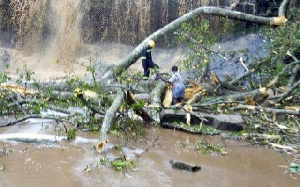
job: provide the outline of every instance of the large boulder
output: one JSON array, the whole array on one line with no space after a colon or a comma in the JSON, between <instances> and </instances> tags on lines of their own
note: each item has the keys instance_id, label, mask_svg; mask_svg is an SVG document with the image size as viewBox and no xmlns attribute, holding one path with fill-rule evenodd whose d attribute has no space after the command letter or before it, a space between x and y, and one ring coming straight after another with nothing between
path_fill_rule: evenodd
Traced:
<instances>
[{"instance_id":1,"label":"large boulder","mask_svg":"<svg viewBox=\"0 0 300 187\"><path fill-rule=\"evenodd\" d=\"M199 125L202 121L200 118L200 116L206 119L208 121L206 122L203 121L205 125L211 126L215 128L215 129L227 131L239 131L243 129L244 129L245 123L241 115L237 114L228 115L224 114L210 114L204 113L194 112L191 116L191 125ZM187 114L184 110L180 109L176 110L171 110L167 109L162 111L161 116L161 123L186 123L187 121L186 113Z\"/></svg>"}]
</instances>

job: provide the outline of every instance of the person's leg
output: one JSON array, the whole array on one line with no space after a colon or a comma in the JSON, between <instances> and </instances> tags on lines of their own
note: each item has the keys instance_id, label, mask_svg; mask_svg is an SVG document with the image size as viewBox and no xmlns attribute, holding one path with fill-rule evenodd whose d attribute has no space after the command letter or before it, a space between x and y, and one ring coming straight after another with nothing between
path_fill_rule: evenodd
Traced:
<instances>
[{"instance_id":1,"label":"person's leg","mask_svg":"<svg viewBox=\"0 0 300 187\"><path fill-rule=\"evenodd\" d=\"M173 104L176 104L178 102L179 96L179 86L173 86L173 100L174 100Z\"/></svg>"},{"instance_id":2,"label":"person's leg","mask_svg":"<svg viewBox=\"0 0 300 187\"><path fill-rule=\"evenodd\" d=\"M178 99L177 98L173 98L172 105L176 104L178 101Z\"/></svg>"},{"instance_id":3,"label":"person's leg","mask_svg":"<svg viewBox=\"0 0 300 187\"><path fill-rule=\"evenodd\" d=\"M150 73L150 69L146 60L144 60L143 59L142 64L144 71L143 80L148 80Z\"/></svg>"},{"instance_id":4,"label":"person's leg","mask_svg":"<svg viewBox=\"0 0 300 187\"><path fill-rule=\"evenodd\" d=\"M181 98L178 98L178 102L182 102L183 101L183 97L179 97Z\"/></svg>"},{"instance_id":5,"label":"person's leg","mask_svg":"<svg viewBox=\"0 0 300 187\"><path fill-rule=\"evenodd\" d=\"M155 63L153 61L148 63L149 64L148 67L152 68L152 70L153 68L156 73L159 72L159 66Z\"/></svg>"},{"instance_id":6,"label":"person's leg","mask_svg":"<svg viewBox=\"0 0 300 187\"><path fill-rule=\"evenodd\" d=\"M179 99L180 101L179 102L183 101L184 97L185 89L185 85L181 85L179 89Z\"/></svg>"}]
</instances>

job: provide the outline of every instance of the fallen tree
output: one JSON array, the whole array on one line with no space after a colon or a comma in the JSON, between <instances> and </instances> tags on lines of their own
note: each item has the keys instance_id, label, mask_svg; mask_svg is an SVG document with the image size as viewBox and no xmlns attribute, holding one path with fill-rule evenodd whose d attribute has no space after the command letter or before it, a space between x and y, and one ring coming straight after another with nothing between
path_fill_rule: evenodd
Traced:
<instances>
[{"instance_id":1,"label":"fallen tree","mask_svg":"<svg viewBox=\"0 0 300 187\"><path fill-rule=\"evenodd\" d=\"M137 104L142 106L134 107L134 111L141 117L144 123L151 123L155 122L165 127L183 130L188 132L197 133L193 130L183 127L162 123L163 119L162 111L166 111L162 104L166 87L164 81L158 80L152 85L154 88L150 94L146 93L141 93L141 90L148 90L137 83L128 82L125 84L118 82L118 78L133 64L137 61L143 48L149 39L157 40L165 35L178 29L182 23L187 22L199 15L213 15L220 16L262 24L271 25L283 25L286 21L285 11L289 0L284 0L280 7L278 17L267 18L216 7L200 7L180 17L152 34L148 37L140 44L123 60L118 65L102 69L98 74L102 74L96 78L94 69L91 73L93 78L80 80L72 78L71 79L46 82L25 81L25 84L15 87L9 84L1 85L1 104L2 114L7 115L15 115L17 119L5 125L11 125L27 119L36 117L53 119L59 121L69 121L78 129L83 129L85 125L90 123L95 124L100 128L100 143L96 146L99 153L106 144L108 137L108 133L114 121L119 119L118 114L124 113L122 103L130 107ZM296 75L299 71L299 60L291 54L293 57L293 62L285 66L275 77L271 77L269 83L250 90L245 90L236 85L248 78L257 72L258 68L253 67L247 68L247 72L242 76L230 81L221 81L216 74L211 78L210 85L205 85L201 81L197 88L195 84L189 85L193 91L189 93L189 97L186 97L187 103L181 103L181 108L174 107L168 108L176 116L179 109L183 113L182 117L189 125L188 118L192 120L197 118L199 123L204 123L207 118L215 118L212 120L208 120L210 124L226 122L235 114L229 112L239 110L253 114L253 112L268 113L285 114L292 117L299 116L299 108L291 109L281 109L285 106L279 103L286 102L291 98L297 103L300 95L294 94L300 85ZM287 84L279 84L280 80L291 67L293 70ZM81 112L71 112L67 108L69 103L87 109ZM57 112L64 113L66 116L41 115L41 111L49 110ZM134 98L135 93L143 95L138 101ZM267 91L277 89L277 93L272 95ZM278 90L279 86L284 86L288 89ZM225 115L227 119L219 119L220 115ZM143 104L139 102L146 97ZM24 117L18 117L21 112ZM214 116L209 113L219 113ZM264 65L260 62L255 65ZM9 82L7 79L2 82ZM266 106L259 106L264 103ZM227 116L223 113L230 113ZM246 113L245 117L250 117Z\"/></svg>"},{"instance_id":2,"label":"fallen tree","mask_svg":"<svg viewBox=\"0 0 300 187\"><path fill-rule=\"evenodd\" d=\"M266 18L268 17L257 16L227 9L215 7L200 7L187 13L180 17L176 19L162 28L158 30L149 36L140 44L126 57L121 62L117 63L120 64L113 68L114 76L118 76L125 70L137 61L140 57L142 50L150 39L156 41L160 38L174 31L179 28L182 23L187 22L197 16L202 15L214 15L226 17L233 19L236 19L256 23L270 25L275 25L279 26L283 24L287 21L285 17L285 11L290 0L284 0L281 4L279 10L278 17L274 17ZM107 78L112 76L112 71L106 75L102 78Z\"/></svg>"}]
</instances>

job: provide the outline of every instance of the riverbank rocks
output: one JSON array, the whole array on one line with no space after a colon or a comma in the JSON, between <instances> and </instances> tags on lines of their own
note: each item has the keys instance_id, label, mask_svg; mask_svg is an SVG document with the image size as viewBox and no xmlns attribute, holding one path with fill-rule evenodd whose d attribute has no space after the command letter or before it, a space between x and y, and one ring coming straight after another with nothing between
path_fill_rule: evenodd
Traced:
<instances>
[{"instance_id":1,"label":"riverbank rocks","mask_svg":"<svg viewBox=\"0 0 300 187\"><path fill-rule=\"evenodd\" d=\"M238 131L242 130L244 125L244 121L241 115L237 114L233 115L217 114L219 115L212 115L213 121L212 123L213 127L219 130L234 131Z\"/></svg>"},{"instance_id":2,"label":"riverbank rocks","mask_svg":"<svg viewBox=\"0 0 300 187\"><path fill-rule=\"evenodd\" d=\"M228 115L224 114L215 114L217 115L212 114L193 112L194 114L191 115L191 125L199 125L202 121L199 116L200 116L204 118L209 122L204 122L205 125L211 126L215 128L215 129L227 131L239 131L244 129L245 123L241 115L237 114ZM186 112L180 109L176 110L173 110L167 109L162 111L161 116L161 123L186 123Z\"/></svg>"}]
</instances>

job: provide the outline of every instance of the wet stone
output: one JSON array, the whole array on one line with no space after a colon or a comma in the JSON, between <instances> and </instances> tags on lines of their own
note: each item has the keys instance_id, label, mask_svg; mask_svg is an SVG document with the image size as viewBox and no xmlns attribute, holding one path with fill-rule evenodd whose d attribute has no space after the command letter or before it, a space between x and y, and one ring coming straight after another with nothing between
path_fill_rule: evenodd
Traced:
<instances>
[{"instance_id":1,"label":"wet stone","mask_svg":"<svg viewBox=\"0 0 300 187\"><path fill-rule=\"evenodd\" d=\"M206 125L214 127L215 129L229 131L240 131L240 130L244 129L245 123L241 115L237 114L232 115L220 114L216 115L204 113L201 113L193 112L200 116L203 116L209 122L205 122ZM186 112L181 110L174 111L172 110L163 110L161 113L161 123L178 123L183 122L181 123L186 123ZM198 125L200 124L202 120L196 116L195 115L191 115L191 125Z\"/></svg>"},{"instance_id":2,"label":"wet stone","mask_svg":"<svg viewBox=\"0 0 300 187\"><path fill-rule=\"evenodd\" d=\"M214 118L213 123L213 127L219 130L234 131L239 131L243 129L245 123L241 115L232 115L218 114L220 115L215 115Z\"/></svg>"}]
</instances>

